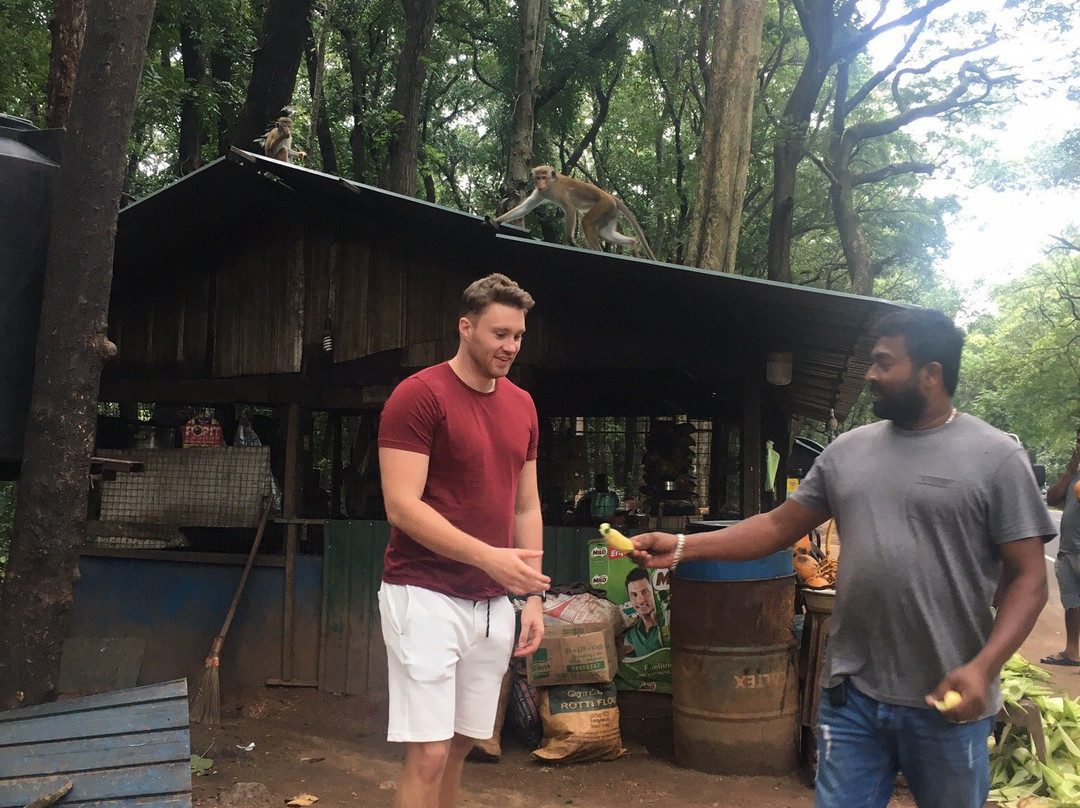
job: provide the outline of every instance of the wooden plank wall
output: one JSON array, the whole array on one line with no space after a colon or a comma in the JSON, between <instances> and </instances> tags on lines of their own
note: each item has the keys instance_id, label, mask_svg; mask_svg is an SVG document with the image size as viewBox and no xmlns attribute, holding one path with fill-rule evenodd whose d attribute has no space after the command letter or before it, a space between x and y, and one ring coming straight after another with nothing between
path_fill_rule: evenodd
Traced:
<instances>
[{"instance_id":1,"label":"wooden plank wall","mask_svg":"<svg viewBox=\"0 0 1080 808\"><path fill-rule=\"evenodd\" d=\"M248 227L233 242L185 245L184 255L160 271L141 274L118 285L110 313L110 332L120 347L121 374L134 376L151 371L180 377L213 375L218 378L299 373L303 348L321 346L328 314L334 341L334 362L346 362L384 351L405 349L404 367L421 367L445 360L457 348L456 320L462 290L486 271L474 259L437 238L402 239L385 223L341 213L330 217L321 209L318 214L298 212L272 229ZM523 360L540 355L539 323L535 317L530 323Z\"/></svg>"},{"instance_id":2,"label":"wooden plank wall","mask_svg":"<svg viewBox=\"0 0 1080 808\"><path fill-rule=\"evenodd\" d=\"M60 804L105 805L114 808L191 808L189 720L186 680L179 680L0 713L0 808L18 808L71 782L74 786Z\"/></svg>"},{"instance_id":3,"label":"wooden plank wall","mask_svg":"<svg viewBox=\"0 0 1080 808\"><path fill-rule=\"evenodd\" d=\"M349 361L385 351L405 348L404 367L421 367L448 359L457 346L456 323L461 292L481 272L438 239L419 239L412 241L385 238L389 230L367 219L363 224L344 218L336 222L319 221L308 223L306 307L308 314L303 336L307 345L319 345L329 311L334 339L334 362Z\"/></svg>"},{"instance_id":4,"label":"wooden plank wall","mask_svg":"<svg viewBox=\"0 0 1080 808\"><path fill-rule=\"evenodd\" d=\"M172 267L116 286L111 301L109 319L109 334L120 348L119 359L121 369L139 371L163 369L175 374L179 368L205 372L209 337L208 309L210 298L211 274L193 246L193 253L184 256L184 264L199 267L193 271L173 271Z\"/></svg>"},{"instance_id":5,"label":"wooden plank wall","mask_svg":"<svg viewBox=\"0 0 1080 808\"><path fill-rule=\"evenodd\" d=\"M127 279L117 287L110 316L110 329L119 346L122 375L137 376L152 369L167 376L224 378L299 373L304 347L320 346L328 314L334 341L334 362L343 362L404 348L403 365L408 368L430 365L448 358L457 347L456 324L461 293L467 284L487 271L472 257L437 238L404 239L385 223L349 216L345 211L332 218L299 211L271 230L251 227L238 232L237 241L220 244L210 253L204 245L191 244L164 270ZM543 352L537 316L532 317L521 361L533 361ZM550 312L555 301L546 301Z\"/></svg>"},{"instance_id":6,"label":"wooden plank wall","mask_svg":"<svg viewBox=\"0 0 1080 808\"><path fill-rule=\"evenodd\" d=\"M215 339L213 363L214 376L221 377L299 372L305 316L304 284L306 276L303 223L284 216L280 226L265 233L262 240L247 239L244 249L231 260L219 262L215 290Z\"/></svg>"}]
</instances>

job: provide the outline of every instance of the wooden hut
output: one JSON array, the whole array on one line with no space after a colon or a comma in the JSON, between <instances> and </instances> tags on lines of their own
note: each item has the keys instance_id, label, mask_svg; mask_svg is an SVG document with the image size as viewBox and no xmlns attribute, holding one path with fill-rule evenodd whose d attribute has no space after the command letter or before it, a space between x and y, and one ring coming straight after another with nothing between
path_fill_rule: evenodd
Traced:
<instances>
[{"instance_id":1,"label":"wooden hut","mask_svg":"<svg viewBox=\"0 0 1080 808\"><path fill-rule=\"evenodd\" d=\"M869 327L892 303L535 241L519 228L496 232L478 217L248 153L234 152L121 211L109 327L120 354L102 378L98 452L158 464L162 482L148 489L132 475L104 486L96 497L77 600L73 636L140 636L146 641L141 681L157 681L187 672L201 659L227 608L271 472L283 501L245 599L221 660L225 688L279 681L316 684L339 693L379 690L384 663L376 628L374 598L388 528L381 514L374 443L378 411L395 384L410 373L454 354L460 293L469 282L495 270L516 279L537 301L512 378L533 394L543 426L540 467L546 517L545 568L559 583L583 579L586 538L595 531L566 513L569 496L606 470L643 521L659 518L675 498L693 510L667 509L666 518L738 517L757 513L765 499L764 440L772 440L786 460L794 418L844 418L859 393L868 363ZM180 450L178 433L201 413L216 418L229 445L246 418L263 444L224 469L218 460L237 448ZM775 353L790 359L790 383L769 384L765 368Z\"/></svg>"}]
</instances>

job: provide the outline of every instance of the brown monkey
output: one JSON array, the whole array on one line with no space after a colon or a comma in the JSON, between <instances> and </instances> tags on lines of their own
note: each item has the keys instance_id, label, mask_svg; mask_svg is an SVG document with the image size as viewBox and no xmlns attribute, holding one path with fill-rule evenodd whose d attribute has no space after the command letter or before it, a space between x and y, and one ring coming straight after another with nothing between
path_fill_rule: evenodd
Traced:
<instances>
[{"instance_id":1,"label":"brown monkey","mask_svg":"<svg viewBox=\"0 0 1080 808\"><path fill-rule=\"evenodd\" d=\"M577 213L583 211L582 228L589 248L601 251L600 239L619 245L630 246L636 254L639 242L648 258L656 261L641 227L633 214L621 200L591 184L559 173L549 166L536 166L531 171L535 187L529 196L519 205L489 222L497 228L499 224L520 219L545 201L559 205L565 212L566 243L575 245ZM625 235L616 230L620 212L631 222L637 238Z\"/></svg>"},{"instance_id":2,"label":"brown monkey","mask_svg":"<svg viewBox=\"0 0 1080 808\"><path fill-rule=\"evenodd\" d=\"M265 136L264 147L264 152L266 156L286 162L291 163L293 157L306 158L306 152L292 149L292 132L293 122L291 118L283 116L278 119L270 130Z\"/></svg>"}]
</instances>

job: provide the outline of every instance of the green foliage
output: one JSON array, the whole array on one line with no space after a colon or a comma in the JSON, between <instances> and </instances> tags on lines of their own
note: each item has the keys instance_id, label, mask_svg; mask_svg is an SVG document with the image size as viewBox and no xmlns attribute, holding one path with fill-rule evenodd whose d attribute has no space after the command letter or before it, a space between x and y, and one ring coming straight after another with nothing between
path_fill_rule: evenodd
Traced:
<instances>
[{"instance_id":1,"label":"green foliage","mask_svg":"<svg viewBox=\"0 0 1080 808\"><path fill-rule=\"evenodd\" d=\"M45 94L50 46L50 35L48 25L52 4L43 0L10 0L0 4L0 52L3 56L3 67L0 71L0 111L29 119L37 126L44 127L47 113L47 101Z\"/></svg>"},{"instance_id":2,"label":"green foliage","mask_svg":"<svg viewBox=\"0 0 1080 808\"><path fill-rule=\"evenodd\" d=\"M679 262L693 210L706 87L702 61L708 61L716 20L700 21L701 5L687 0L552 0L536 112L534 160L566 168L618 194L636 214L660 258ZM508 0L447 0L440 2L423 91L418 192L441 204L481 214L495 211L507 158L517 56L518 6ZM177 179L181 106L186 99L197 107L206 134L201 157L205 163L223 154L246 92L266 0L158 0L132 135L128 193L136 199ZM400 0L334 0L316 3L312 19L313 42L326 35L322 96L339 174L375 184L400 117L390 108L405 23ZM875 294L892 299L957 307L957 294L933 269L948 250L944 222L956 209L955 199L928 197L921 176L905 175L857 187L855 202L876 270ZM782 112L800 77L809 47L791 0L772 0L767 4L738 261L741 272L764 277L772 199L773 148L783 133ZM965 122L994 123L987 110L967 109L921 131L917 140L900 132L870 141L853 156L852 169L866 171L906 160L935 162L939 172L962 172L988 184L1074 182L1078 138L1074 133L1048 148L1036 171L1019 160L996 162ZM0 75L0 108L40 121L44 115L50 5L42 0L13 0L0 6L0 51L7 57ZM811 158L800 164L794 204L792 271L796 283L847 291L846 263L830 207L828 178ZM909 105L939 93L955 79L955 63L943 59L939 69L909 72L894 96L887 80L848 113L848 124L877 120L896 111L897 98ZM952 18L948 6L936 14L905 65L915 68L974 38L999 19L980 9ZM1001 11L1016 16L1015 26L998 26L997 37L1007 38L1021 25L1065 33L1071 27L1070 4L1037 0ZM309 153L308 167L322 169L325 163L312 130L311 87L306 63L301 65L293 99L296 144ZM835 88L830 77L821 93L807 142L808 157L824 159ZM193 30L206 63L205 77L185 78L180 33L184 25ZM872 76L875 69L866 50L851 59L852 89ZM995 76L1003 98L1009 99L1019 79L1002 64ZM548 230L559 230L561 214L551 213ZM535 227L550 211L542 211L526 222Z\"/></svg>"},{"instance_id":3,"label":"green foliage","mask_svg":"<svg viewBox=\"0 0 1080 808\"><path fill-rule=\"evenodd\" d=\"M1067 132L1059 141L1043 147L1031 158L1030 165L1044 184L1073 187L1080 186L1080 129Z\"/></svg>"},{"instance_id":4,"label":"green foliage","mask_svg":"<svg viewBox=\"0 0 1080 808\"><path fill-rule=\"evenodd\" d=\"M961 405L1004 431L1018 433L1035 461L1047 465L1049 480L1059 476L1075 445L1075 431L1080 422L1080 319L1080 254L1060 251L1015 280L993 290L992 297L998 313L983 316L969 328L958 400Z\"/></svg>"}]
</instances>

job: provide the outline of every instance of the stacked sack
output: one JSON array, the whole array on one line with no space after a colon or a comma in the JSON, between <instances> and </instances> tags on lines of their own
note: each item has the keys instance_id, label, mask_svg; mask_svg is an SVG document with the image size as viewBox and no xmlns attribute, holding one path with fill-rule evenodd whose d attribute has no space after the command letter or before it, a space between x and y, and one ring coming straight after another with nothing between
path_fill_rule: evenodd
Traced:
<instances>
[{"instance_id":1,"label":"stacked sack","mask_svg":"<svg viewBox=\"0 0 1080 808\"><path fill-rule=\"evenodd\" d=\"M535 686L529 680L524 659L512 658L503 687L494 738L476 743L472 757L486 760L498 760L501 754L500 737L504 721L508 724L514 735L533 751L533 756L546 761L573 762L616 759L625 753L621 740L616 686L611 681ZM543 607L545 627L604 624L615 638L625 632L629 618L614 604L589 592L577 591L572 593L548 595Z\"/></svg>"}]
</instances>

